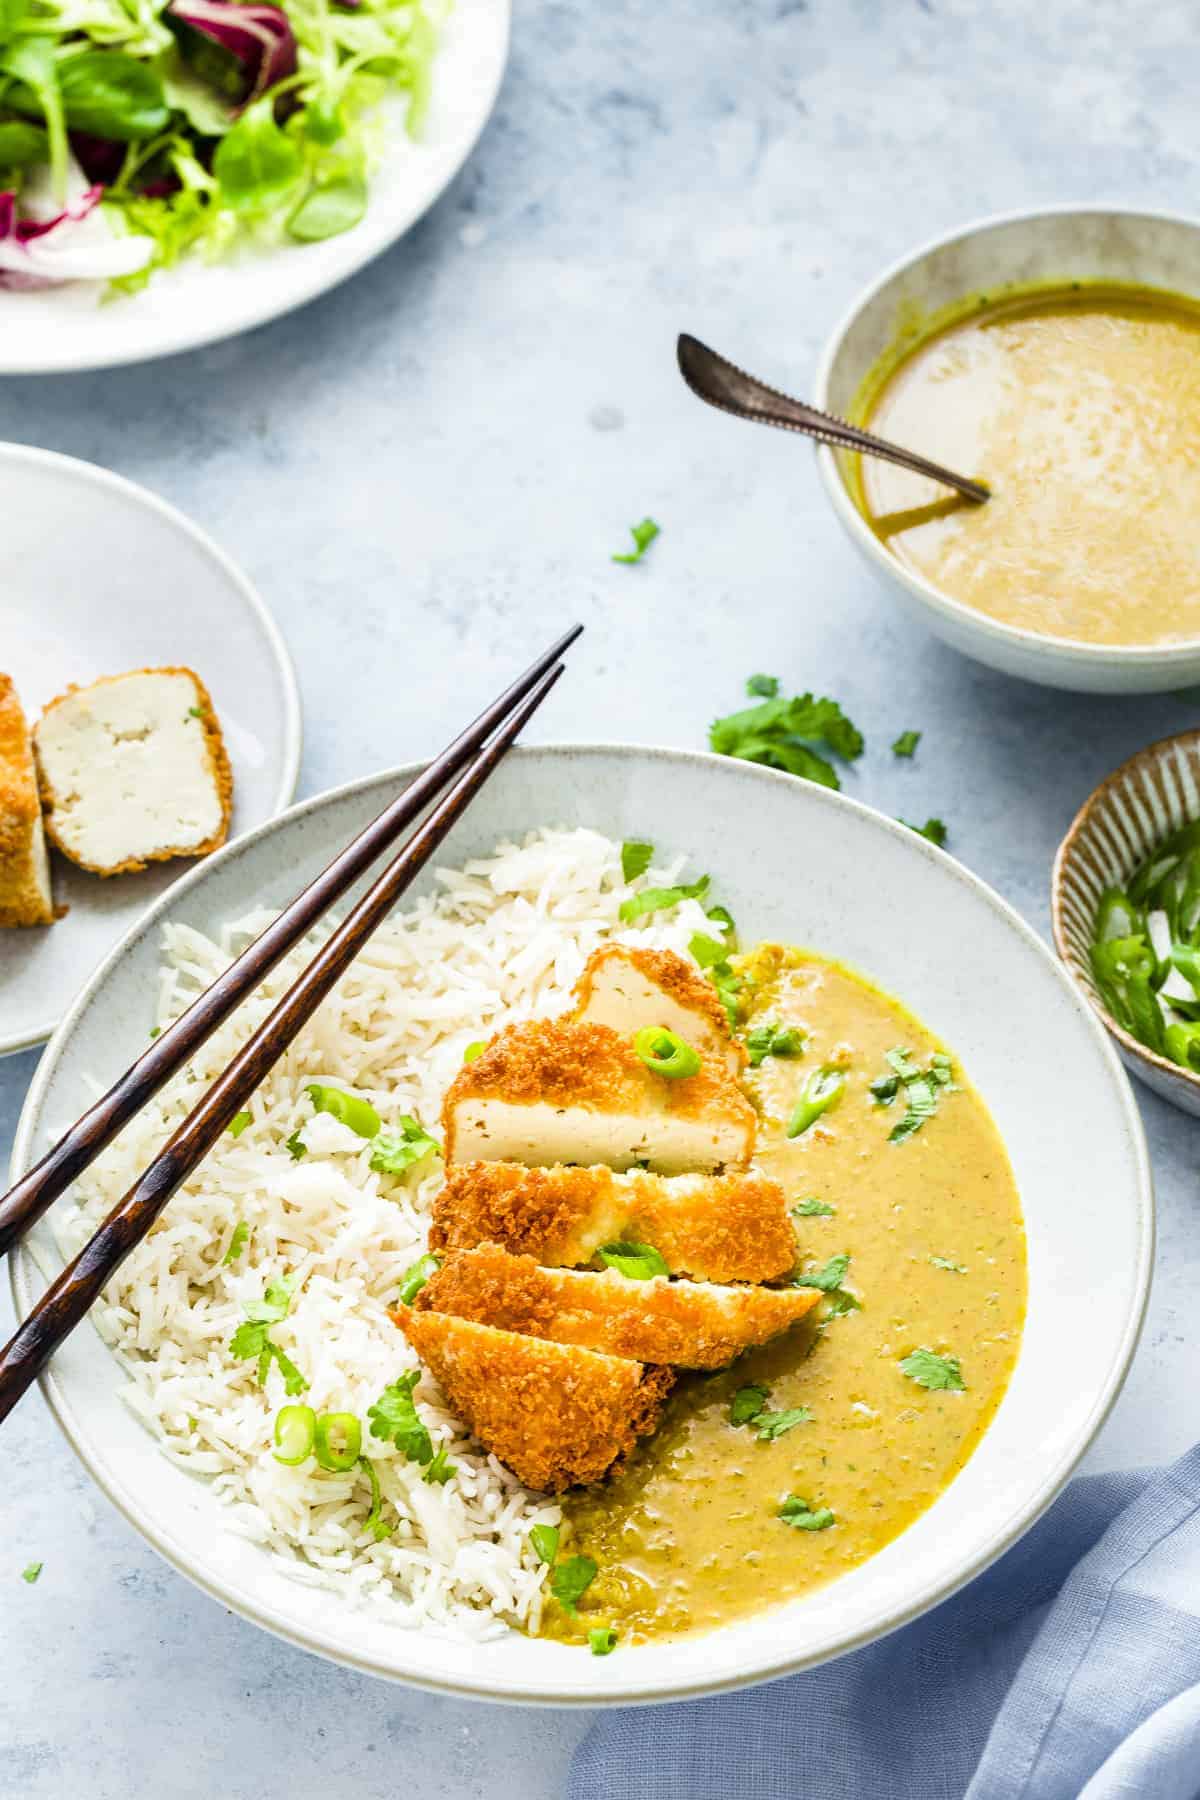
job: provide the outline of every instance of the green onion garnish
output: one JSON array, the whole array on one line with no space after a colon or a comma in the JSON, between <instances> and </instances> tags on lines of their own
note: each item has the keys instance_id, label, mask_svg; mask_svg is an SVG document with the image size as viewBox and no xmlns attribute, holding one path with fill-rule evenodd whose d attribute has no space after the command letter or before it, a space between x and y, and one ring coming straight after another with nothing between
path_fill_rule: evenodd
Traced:
<instances>
[{"instance_id":1,"label":"green onion garnish","mask_svg":"<svg viewBox=\"0 0 1200 1800\"><path fill-rule=\"evenodd\" d=\"M614 1269L629 1279L644 1280L669 1275L669 1270L666 1261L654 1246L634 1241L620 1241L601 1247L597 1254L606 1267Z\"/></svg>"},{"instance_id":2,"label":"green onion garnish","mask_svg":"<svg viewBox=\"0 0 1200 1800\"><path fill-rule=\"evenodd\" d=\"M635 1052L646 1067L656 1073L669 1079L679 1079L694 1076L702 1065L700 1054L670 1029L658 1026L645 1026L636 1033L633 1041Z\"/></svg>"},{"instance_id":3,"label":"green onion garnish","mask_svg":"<svg viewBox=\"0 0 1200 1800\"><path fill-rule=\"evenodd\" d=\"M612 559L615 563L626 564L635 564L640 562L651 544L660 533L660 527L652 518L647 517L630 527L635 546L634 552L613 555Z\"/></svg>"},{"instance_id":4,"label":"green onion garnish","mask_svg":"<svg viewBox=\"0 0 1200 1800\"><path fill-rule=\"evenodd\" d=\"M320 1084L310 1084L306 1090L316 1112L329 1114L364 1139L374 1139L381 1129L380 1117L372 1104L358 1096L348 1094L337 1088Z\"/></svg>"},{"instance_id":5,"label":"green onion garnish","mask_svg":"<svg viewBox=\"0 0 1200 1800\"><path fill-rule=\"evenodd\" d=\"M410 1305L432 1275L440 1266L440 1259L434 1255L427 1253L410 1265L402 1277L397 1297L399 1304Z\"/></svg>"},{"instance_id":6,"label":"green onion garnish","mask_svg":"<svg viewBox=\"0 0 1200 1800\"><path fill-rule=\"evenodd\" d=\"M845 1075L840 1069L824 1066L810 1073L788 1124L786 1134L788 1138L795 1138L806 1132L821 1116L838 1102L845 1085Z\"/></svg>"},{"instance_id":7,"label":"green onion garnish","mask_svg":"<svg viewBox=\"0 0 1200 1800\"><path fill-rule=\"evenodd\" d=\"M588 1631L588 1642L592 1654L596 1656L603 1656L612 1652L618 1641L618 1635L615 1629L611 1627L594 1627Z\"/></svg>"},{"instance_id":8,"label":"green onion garnish","mask_svg":"<svg viewBox=\"0 0 1200 1800\"><path fill-rule=\"evenodd\" d=\"M441 1154L441 1146L425 1129L418 1117L403 1114L399 1119L399 1132L381 1131L372 1146L370 1166L373 1170L398 1175L435 1154Z\"/></svg>"},{"instance_id":9,"label":"green onion garnish","mask_svg":"<svg viewBox=\"0 0 1200 1800\"><path fill-rule=\"evenodd\" d=\"M227 1128L229 1135L237 1139L252 1122L252 1113L248 1110L242 1110L235 1114Z\"/></svg>"},{"instance_id":10,"label":"green onion garnish","mask_svg":"<svg viewBox=\"0 0 1200 1800\"><path fill-rule=\"evenodd\" d=\"M286 1466L295 1466L303 1462L313 1451L317 1428L317 1419L314 1410L306 1404L284 1406L277 1413L274 1426L275 1459Z\"/></svg>"},{"instance_id":11,"label":"green onion garnish","mask_svg":"<svg viewBox=\"0 0 1200 1800\"><path fill-rule=\"evenodd\" d=\"M41 1561L29 1563L22 1572L22 1580L31 1585L37 1582L44 1565Z\"/></svg>"},{"instance_id":12,"label":"green onion garnish","mask_svg":"<svg viewBox=\"0 0 1200 1800\"><path fill-rule=\"evenodd\" d=\"M828 1508L820 1507L814 1508L810 1501L790 1493L779 1508L776 1516L793 1528L808 1531L821 1531L829 1528L835 1524L835 1514Z\"/></svg>"},{"instance_id":13,"label":"green onion garnish","mask_svg":"<svg viewBox=\"0 0 1200 1800\"><path fill-rule=\"evenodd\" d=\"M329 1472L343 1472L355 1466L361 1452L362 1430L358 1416L348 1412L322 1413L316 1421L313 1451L320 1467Z\"/></svg>"},{"instance_id":14,"label":"green onion garnish","mask_svg":"<svg viewBox=\"0 0 1200 1800\"><path fill-rule=\"evenodd\" d=\"M479 1058L484 1052L487 1046L485 1040L476 1040L467 1045L463 1055L463 1065L469 1065Z\"/></svg>"}]
</instances>

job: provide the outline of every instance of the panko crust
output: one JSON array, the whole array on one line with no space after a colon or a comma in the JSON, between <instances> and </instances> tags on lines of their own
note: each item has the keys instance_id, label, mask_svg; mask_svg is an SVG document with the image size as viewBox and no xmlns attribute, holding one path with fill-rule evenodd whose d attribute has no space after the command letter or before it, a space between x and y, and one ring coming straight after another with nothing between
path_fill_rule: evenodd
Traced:
<instances>
[{"instance_id":1,"label":"panko crust","mask_svg":"<svg viewBox=\"0 0 1200 1800\"><path fill-rule=\"evenodd\" d=\"M0 928L35 926L53 923L56 915L52 904L47 904L35 876L33 849L41 812L35 764L28 725L13 682L7 674L0 674Z\"/></svg>"},{"instance_id":2,"label":"panko crust","mask_svg":"<svg viewBox=\"0 0 1200 1800\"><path fill-rule=\"evenodd\" d=\"M478 1162L447 1169L447 1183L435 1199L429 1240L432 1251L443 1253L493 1241L515 1254L527 1253L546 1265L577 1266L591 1263L599 1246L622 1236L654 1244L673 1272L717 1282L765 1282L786 1276L796 1264L796 1239L782 1186L757 1172L719 1176L666 1177L638 1170L618 1175L605 1166L532 1168L517 1164Z\"/></svg>"},{"instance_id":3,"label":"panko crust","mask_svg":"<svg viewBox=\"0 0 1200 1800\"><path fill-rule=\"evenodd\" d=\"M44 707L39 726L55 708L76 694L123 681L134 675L185 676L193 683L205 742L206 758L222 814L217 830L203 844L181 848L165 848L141 858L130 858L114 865L98 865L84 860L59 837L54 822L55 797L52 784L38 758L38 775L47 834L54 846L78 866L103 878L142 871L151 863L172 860L177 857L202 857L221 847L227 839L233 804L233 774L227 748L210 693L200 676L191 667L171 665L130 670L86 684L71 684ZM36 753L37 739L35 727L34 744Z\"/></svg>"},{"instance_id":4,"label":"panko crust","mask_svg":"<svg viewBox=\"0 0 1200 1800\"><path fill-rule=\"evenodd\" d=\"M671 1370L521 1335L431 1311L399 1308L393 1316L417 1354L436 1379L452 1409L482 1445L531 1489L557 1494L570 1486L597 1482L655 1428L674 1378Z\"/></svg>"},{"instance_id":5,"label":"panko crust","mask_svg":"<svg viewBox=\"0 0 1200 1800\"><path fill-rule=\"evenodd\" d=\"M684 1008L705 1016L715 1032L732 1047L734 1043L725 1010L712 983L705 979L696 966L672 951L642 948L624 943L610 943L601 946L591 954L573 990L577 1011L582 1012L588 1003L595 978L607 962L628 961L652 984L658 987Z\"/></svg>"},{"instance_id":6,"label":"panko crust","mask_svg":"<svg viewBox=\"0 0 1200 1800\"><path fill-rule=\"evenodd\" d=\"M816 1290L719 1287L659 1277L647 1280L630 1279L614 1270L581 1273L540 1267L530 1255L513 1255L491 1243L450 1256L428 1280L414 1302L417 1311L432 1310L519 1333L656 1364L712 1369L723 1367L744 1351L786 1331L812 1310L819 1296Z\"/></svg>"}]
</instances>

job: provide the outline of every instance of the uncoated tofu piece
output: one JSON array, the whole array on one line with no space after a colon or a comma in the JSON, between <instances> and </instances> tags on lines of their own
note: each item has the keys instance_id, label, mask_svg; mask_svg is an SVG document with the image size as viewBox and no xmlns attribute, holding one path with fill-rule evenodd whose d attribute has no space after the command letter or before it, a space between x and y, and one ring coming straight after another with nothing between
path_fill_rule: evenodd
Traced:
<instances>
[{"instance_id":1,"label":"uncoated tofu piece","mask_svg":"<svg viewBox=\"0 0 1200 1800\"><path fill-rule=\"evenodd\" d=\"M575 1019L606 1025L628 1037L649 1024L671 1030L702 1054L723 1063L731 1075L738 1076L746 1061L744 1047L732 1037L726 1013L713 986L686 960L670 951L646 949L614 942L593 951L575 987Z\"/></svg>"}]
</instances>

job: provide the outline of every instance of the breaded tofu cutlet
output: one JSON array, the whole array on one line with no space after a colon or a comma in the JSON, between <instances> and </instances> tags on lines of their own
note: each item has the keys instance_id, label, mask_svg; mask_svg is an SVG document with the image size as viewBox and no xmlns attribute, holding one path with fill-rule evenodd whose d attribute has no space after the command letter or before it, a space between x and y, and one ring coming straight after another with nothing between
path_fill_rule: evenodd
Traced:
<instances>
[{"instance_id":1,"label":"breaded tofu cutlet","mask_svg":"<svg viewBox=\"0 0 1200 1800\"><path fill-rule=\"evenodd\" d=\"M674 1378L671 1370L526 1336L431 1311L401 1308L393 1315L415 1351L441 1387L453 1411L481 1443L530 1488L555 1494L575 1484L597 1482L655 1426Z\"/></svg>"},{"instance_id":2,"label":"breaded tofu cutlet","mask_svg":"<svg viewBox=\"0 0 1200 1800\"><path fill-rule=\"evenodd\" d=\"M723 1063L731 1075L738 1076L746 1061L744 1047L732 1038L726 1013L712 984L701 975L695 965L672 952L610 942L593 951L575 987L575 1019L608 1026L628 1037L649 1024L672 1030L702 1054Z\"/></svg>"},{"instance_id":3,"label":"breaded tofu cutlet","mask_svg":"<svg viewBox=\"0 0 1200 1800\"><path fill-rule=\"evenodd\" d=\"M190 668L139 669L69 689L47 706L33 734L48 836L62 853L93 874L108 876L141 870L154 861L207 854L225 842L232 808L232 775L219 723L205 685Z\"/></svg>"},{"instance_id":4,"label":"breaded tofu cutlet","mask_svg":"<svg viewBox=\"0 0 1200 1800\"><path fill-rule=\"evenodd\" d=\"M446 1094L442 1115L447 1163L489 1160L541 1165L567 1161L625 1169L638 1162L666 1174L743 1166L754 1147L756 1116L748 1100L720 1063L705 1058L696 1074L675 1080L653 1072L635 1052L631 1039L604 1025L550 1019L516 1024L500 1032L476 1060L462 1068Z\"/></svg>"},{"instance_id":5,"label":"breaded tofu cutlet","mask_svg":"<svg viewBox=\"0 0 1200 1800\"><path fill-rule=\"evenodd\" d=\"M34 759L25 716L11 679L0 673L0 927L20 927L50 924L55 919L50 872Z\"/></svg>"},{"instance_id":6,"label":"breaded tofu cutlet","mask_svg":"<svg viewBox=\"0 0 1200 1800\"><path fill-rule=\"evenodd\" d=\"M672 1272L714 1282L762 1282L785 1277L796 1262L796 1238L781 1185L755 1172L714 1177L693 1174L669 1177L636 1170L619 1174L604 1166L531 1168L509 1163L479 1163L447 1169L447 1183L435 1199L429 1241L434 1253L465 1249L492 1240L514 1253L527 1253L542 1263L567 1267L591 1264L599 1247L625 1239L653 1244Z\"/></svg>"},{"instance_id":7,"label":"breaded tofu cutlet","mask_svg":"<svg viewBox=\"0 0 1200 1800\"><path fill-rule=\"evenodd\" d=\"M650 1363L705 1369L722 1368L744 1351L786 1331L810 1311L819 1297L817 1289L772 1289L744 1285L732 1287L658 1277L645 1280L631 1279L611 1268L603 1273L541 1268L530 1255L514 1256L493 1243L450 1256L425 1284L414 1302L417 1311L435 1311L518 1333Z\"/></svg>"}]
</instances>

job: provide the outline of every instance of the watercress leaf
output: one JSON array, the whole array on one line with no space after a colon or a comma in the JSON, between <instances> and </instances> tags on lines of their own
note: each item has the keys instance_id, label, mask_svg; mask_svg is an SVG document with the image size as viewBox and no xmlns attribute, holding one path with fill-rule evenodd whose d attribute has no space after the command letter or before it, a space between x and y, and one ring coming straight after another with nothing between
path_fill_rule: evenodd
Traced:
<instances>
[{"instance_id":1,"label":"watercress leaf","mask_svg":"<svg viewBox=\"0 0 1200 1800\"><path fill-rule=\"evenodd\" d=\"M287 230L292 237L302 242L321 241L348 231L360 222L367 210L367 183L360 172L347 170L329 179L311 187L287 220Z\"/></svg>"},{"instance_id":2,"label":"watercress leaf","mask_svg":"<svg viewBox=\"0 0 1200 1800\"><path fill-rule=\"evenodd\" d=\"M72 129L119 142L141 141L161 134L169 124L170 114L159 74L150 64L117 49L105 48L61 57L56 66L67 125Z\"/></svg>"}]
</instances>

